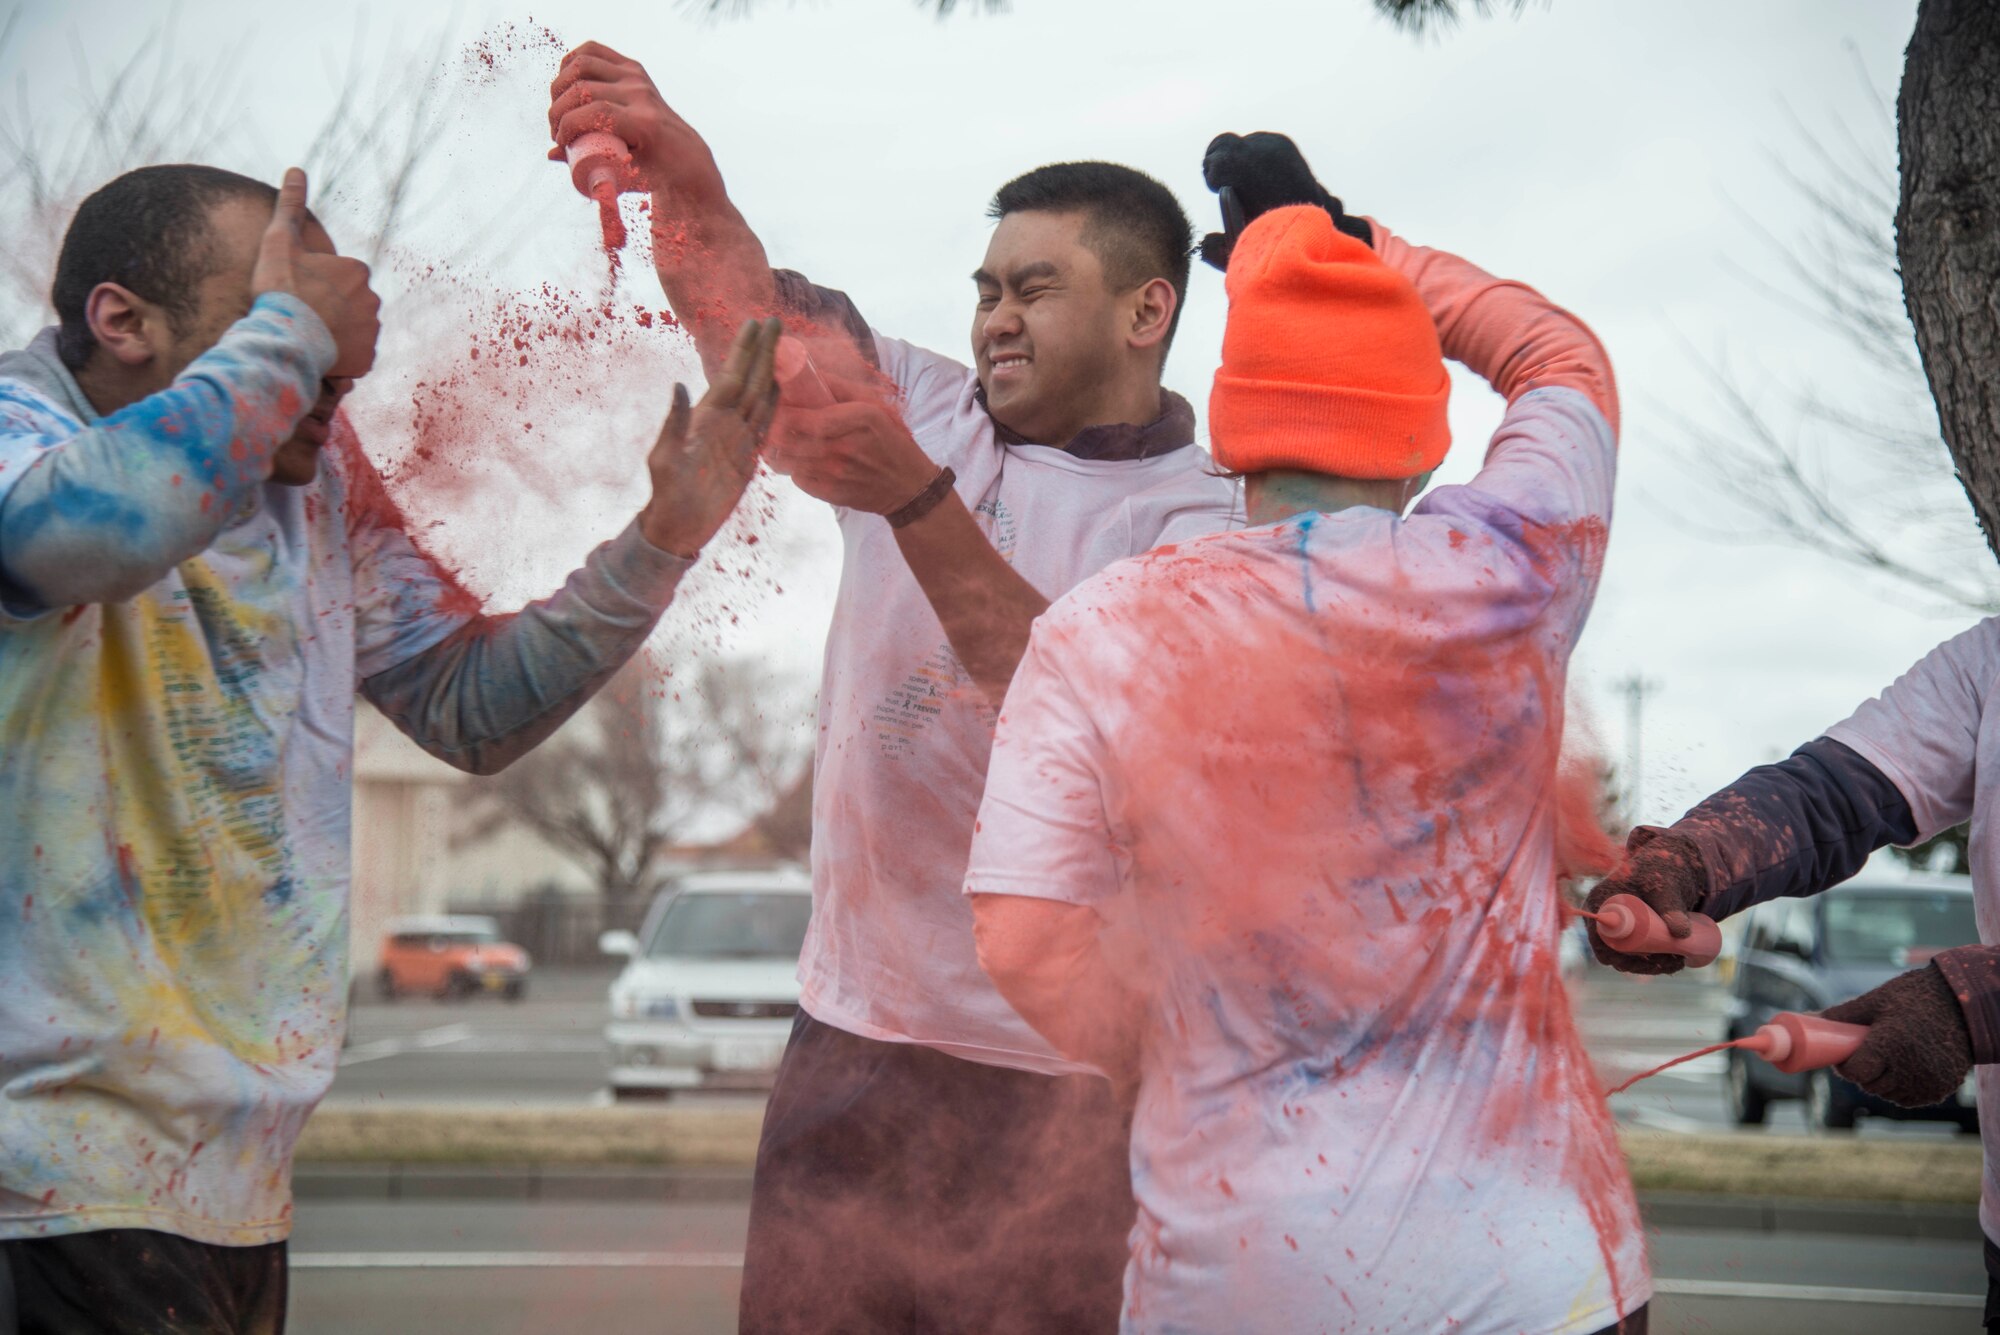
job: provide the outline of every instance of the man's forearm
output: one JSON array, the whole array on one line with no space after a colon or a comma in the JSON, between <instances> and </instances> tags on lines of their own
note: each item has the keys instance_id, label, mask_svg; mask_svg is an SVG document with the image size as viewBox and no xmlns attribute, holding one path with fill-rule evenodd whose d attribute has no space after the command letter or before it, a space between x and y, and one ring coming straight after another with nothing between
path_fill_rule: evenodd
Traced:
<instances>
[{"instance_id":1,"label":"man's forearm","mask_svg":"<svg viewBox=\"0 0 2000 1335\"><path fill-rule=\"evenodd\" d=\"M642 646L691 563L650 547L634 524L594 553L555 595L509 616L481 619L429 649L363 681L363 693L423 749L458 768L477 774L494 774L545 739L580 708Z\"/></svg>"},{"instance_id":2,"label":"man's forearm","mask_svg":"<svg viewBox=\"0 0 2000 1335\"><path fill-rule=\"evenodd\" d=\"M1776 897L1813 895L1854 875L1876 848L1913 841L1917 833L1910 807L1892 781L1851 748L1824 736L1806 744L1784 761L1752 769L1733 784L1705 799L1670 828L1700 848L1708 891L1696 909L1713 917L1722 918Z\"/></svg>"},{"instance_id":3,"label":"man's forearm","mask_svg":"<svg viewBox=\"0 0 2000 1335\"><path fill-rule=\"evenodd\" d=\"M293 297L268 293L168 387L93 424L37 457L0 507L0 565L11 583L46 607L119 601L137 595L182 562L205 550L249 495L269 477L273 454L311 407L335 355L334 340L310 308Z\"/></svg>"},{"instance_id":4,"label":"man's forearm","mask_svg":"<svg viewBox=\"0 0 2000 1335\"><path fill-rule=\"evenodd\" d=\"M1120 1085L1136 1077L1140 999L1120 982L1104 959L1098 937L1103 923L1095 911L1084 906L1017 895L984 893L972 895L978 960L1009 1004L1065 1057L1094 1065Z\"/></svg>"},{"instance_id":5,"label":"man's forearm","mask_svg":"<svg viewBox=\"0 0 2000 1335\"><path fill-rule=\"evenodd\" d=\"M696 342L707 375L712 377L721 365L742 321L779 314L776 287L763 245L719 185L711 197L684 202L664 192L653 195L654 264L672 311Z\"/></svg>"},{"instance_id":6,"label":"man's forearm","mask_svg":"<svg viewBox=\"0 0 2000 1335\"><path fill-rule=\"evenodd\" d=\"M899 549L939 620L960 663L996 707L1001 703L1026 650L1033 622L1049 605L1049 600L1013 569L990 543L956 493L948 495L930 513L894 532Z\"/></svg>"}]
</instances>

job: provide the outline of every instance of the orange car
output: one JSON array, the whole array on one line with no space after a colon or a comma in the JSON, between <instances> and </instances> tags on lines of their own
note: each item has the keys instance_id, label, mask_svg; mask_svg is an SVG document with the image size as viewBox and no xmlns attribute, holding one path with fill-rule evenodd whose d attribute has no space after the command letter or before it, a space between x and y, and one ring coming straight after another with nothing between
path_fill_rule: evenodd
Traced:
<instances>
[{"instance_id":1,"label":"orange car","mask_svg":"<svg viewBox=\"0 0 2000 1335\"><path fill-rule=\"evenodd\" d=\"M531 960L521 947L502 941L497 923L490 917L433 916L394 919L387 923L377 978L378 995L389 1002L402 995L425 994L445 998L463 998L481 991L499 992L510 1002L525 997Z\"/></svg>"}]
</instances>

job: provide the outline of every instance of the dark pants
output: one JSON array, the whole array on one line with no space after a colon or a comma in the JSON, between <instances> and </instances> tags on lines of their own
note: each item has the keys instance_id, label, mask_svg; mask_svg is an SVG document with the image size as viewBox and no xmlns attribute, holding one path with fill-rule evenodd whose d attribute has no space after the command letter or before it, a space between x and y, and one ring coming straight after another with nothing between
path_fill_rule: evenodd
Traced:
<instances>
[{"instance_id":1,"label":"dark pants","mask_svg":"<svg viewBox=\"0 0 2000 1335\"><path fill-rule=\"evenodd\" d=\"M2000 1249L1991 1237L1984 1237L1983 1253L1985 1266L1988 1276L1988 1289L1983 1318L1983 1329L1990 1331L2000 1331Z\"/></svg>"},{"instance_id":2,"label":"dark pants","mask_svg":"<svg viewBox=\"0 0 2000 1335\"><path fill-rule=\"evenodd\" d=\"M0 1241L0 1335L281 1335L284 1325L287 1296L286 1244L229 1247L205 1244L163 1232L135 1229L109 1229L34 1239Z\"/></svg>"},{"instance_id":3,"label":"dark pants","mask_svg":"<svg viewBox=\"0 0 2000 1335\"><path fill-rule=\"evenodd\" d=\"M799 1012L765 1117L756 1166L740 1313L743 1335L839 1335L843 1333L1110 1333L1117 1329L1133 1207L1128 1160L1129 1125L1101 1078L1044 1076L969 1062L916 1045L877 1042L823 1024Z\"/></svg>"},{"instance_id":4,"label":"dark pants","mask_svg":"<svg viewBox=\"0 0 2000 1335\"><path fill-rule=\"evenodd\" d=\"M1649 1335L1649 1313L1650 1303L1636 1309L1620 1321L1599 1330L1595 1335Z\"/></svg>"}]
</instances>

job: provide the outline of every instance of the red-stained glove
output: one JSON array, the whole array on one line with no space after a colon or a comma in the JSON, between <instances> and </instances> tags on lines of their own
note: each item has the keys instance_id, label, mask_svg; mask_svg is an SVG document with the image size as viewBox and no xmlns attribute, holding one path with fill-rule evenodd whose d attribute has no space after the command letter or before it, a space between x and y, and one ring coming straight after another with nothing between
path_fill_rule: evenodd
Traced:
<instances>
[{"instance_id":1,"label":"red-stained glove","mask_svg":"<svg viewBox=\"0 0 2000 1335\"><path fill-rule=\"evenodd\" d=\"M1697 909L1708 888L1707 872L1698 846L1685 836L1643 829L1634 831L1628 842L1628 859L1618 871L1595 886L1586 899L1586 908L1594 912L1615 894L1634 895L1659 914L1673 937L1686 938L1693 930L1687 914ZM1659 975L1677 973L1688 963L1679 955L1626 953L1607 946L1601 939L1595 922L1587 922L1589 944L1598 962L1626 974Z\"/></svg>"},{"instance_id":2,"label":"red-stained glove","mask_svg":"<svg viewBox=\"0 0 2000 1335\"><path fill-rule=\"evenodd\" d=\"M1927 1107L1945 1100L1961 1085L1973 1065L1973 1041L1963 1011L1951 985L1935 963L1897 976L1867 993L1822 1012L1827 1019L1869 1026L1869 1034L1850 1059L1835 1068L1840 1075L1872 1094L1906 1108Z\"/></svg>"}]
</instances>

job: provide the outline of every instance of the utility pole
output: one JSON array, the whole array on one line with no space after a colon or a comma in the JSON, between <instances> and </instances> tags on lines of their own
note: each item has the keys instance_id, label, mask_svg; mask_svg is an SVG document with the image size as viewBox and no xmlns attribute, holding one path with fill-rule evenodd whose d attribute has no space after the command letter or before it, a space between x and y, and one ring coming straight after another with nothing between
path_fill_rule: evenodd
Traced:
<instances>
[{"instance_id":1,"label":"utility pole","mask_svg":"<svg viewBox=\"0 0 2000 1335\"><path fill-rule=\"evenodd\" d=\"M1626 732L1628 773L1626 786L1626 804L1628 821L1638 824L1643 759L1642 744L1644 711L1647 700L1662 689L1661 683L1636 672L1612 684L1613 689L1626 697L1627 707Z\"/></svg>"}]
</instances>

